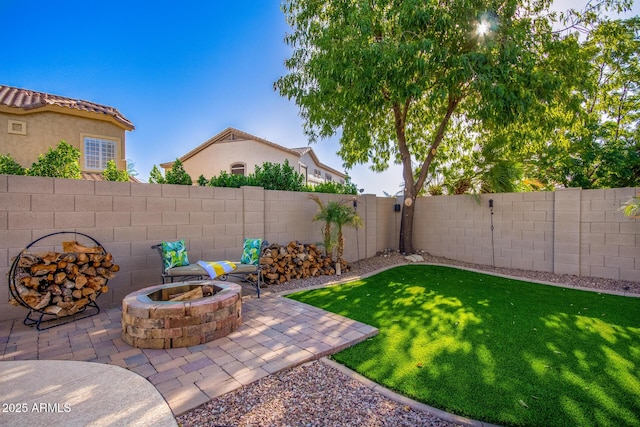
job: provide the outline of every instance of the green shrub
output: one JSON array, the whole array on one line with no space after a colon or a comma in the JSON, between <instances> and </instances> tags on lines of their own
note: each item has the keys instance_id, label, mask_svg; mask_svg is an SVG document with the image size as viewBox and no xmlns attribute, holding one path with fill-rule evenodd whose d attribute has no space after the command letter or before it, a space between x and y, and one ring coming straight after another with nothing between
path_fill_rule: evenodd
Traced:
<instances>
[{"instance_id":1,"label":"green shrub","mask_svg":"<svg viewBox=\"0 0 640 427\"><path fill-rule=\"evenodd\" d=\"M110 181L129 182L129 176L127 170L118 170L114 160L108 160L106 169L103 171L103 175L106 181Z\"/></svg>"},{"instance_id":2,"label":"green shrub","mask_svg":"<svg viewBox=\"0 0 640 427\"><path fill-rule=\"evenodd\" d=\"M202 174L198 177L197 184L199 186L207 186L209 183L209 181L205 178L203 174Z\"/></svg>"},{"instance_id":3,"label":"green shrub","mask_svg":"<svg viewBox=\"0 0 640 427\"><path fill-rule=\"evenodd\" d=\"M251 176L247 176L241 175L231 174L225 171L220 171L220 174L211 178L209 185L213 187L239 188L245 186L254 185Z\"/></svg>"},{"instance_id":4,"label":"green shrub","mask_svg":"<svg viewBox=\"0 0 640 427\"><path fill-rule=\"evenodd\" d=\"M170 184L187 185L193 185L193 181L189 175L184 169L182 162L178 159L176 159L173 165L171 170L166 172L166 183Z\"/></svg>"},{"instance_id":5,"label":"green shrub","mask_svg":"<svg viewBox=\"0 0 640 427\"><path fill-rule=\"evenodd\" d=\"M36 162L28 169L27 174L33 176L53 177L75 179L81 179L81 170L79 160L81 154L79 150L62 140L55 149L50 148L46 154L41 154Z\"/></svg>"},{"instance_id":6,"label":"green shrub","mask_svg":"<svg viewBox=\"0 0 640 427\"><path fill-rule=\"evenodd\" d=\"M218 187L239 188L243 186L257 186L269 190L275 190L342 194L357 195L357 188L355 184L351 183L348 176L345 184L333 182L324 183L313 186L304 184L305 177L299 173L285 160L284 164L267 162L255 167L255 172L247 176L231 174L222 170L218 176L213 176L208 183L209 186ZM206 179L202 175L197 182L202 186Z\"/></svg>"},{"instance_id":7,"label":"green shrub","mask_svg":"<svg viewBox=\"0 0 640 427\"><path fill-rule=\"evenodd\" d=\"M163 184L167 183L162 173L159 168L158 168L155 164L150 172L150 175L148 181L149 183L158 184Z\"/></svg>"},{"instance_id":8,"label":"green shrub","mask_svg":"<svg viewBox=\"0 0 640 427\"><path fill-rule=\"evenodd\" d=\"M10 154L4 155L0 154L0 174L17 175L25 175L26 170L12 158Z\"/></svg>"},{"instance_id":9,"label":"green shrub","mask_svg":"<svg viewBox=\"0 0 640 427\"><path fill-rule=\"evenodd\" d=\"M283 164L266 162L261 166L256 166L253 176L255 180L255 185L260 186L268 190L302 191L304 187L304 176L296 171L289 163L287 159Z\"/></svg>"},{"instance_id":10,"label":"green shrub","mask_svg":"<svg viewBox=\"0 0 640 427\"><path fill-rule=\"evenodd\" d=\"M348 177L346 183L328 182L316 184L315 186L307 185L304 191L322 193L340 194L357 195L358 191L356 185L350 182Z\"/></svg>"}]
</instances>

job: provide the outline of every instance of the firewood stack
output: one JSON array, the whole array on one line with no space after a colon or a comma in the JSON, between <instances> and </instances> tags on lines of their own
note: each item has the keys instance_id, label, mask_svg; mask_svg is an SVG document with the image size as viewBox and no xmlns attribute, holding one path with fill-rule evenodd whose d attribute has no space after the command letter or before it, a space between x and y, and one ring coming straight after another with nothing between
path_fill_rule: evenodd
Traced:
<instances>
[{"instance_id":1,"label":"firewood stack","mask_svg":"<svg viewBox=\"0 0 640 427\"><path fill-rule=\"evenodd\" d=\"M113 263L113 256L109 253L105 253L101 246L87 247L73 241L62 243L63 253L49 251L37 253L23 252L18 261L14 282L15 286L13 290L24 303L33 310L37 310L59 317L75 314L88 304L96 299L98 295L108 291L107 280L115 276L115 272L119 271L119 266ZM23 305L13 298L10 302L14 305Z\"/></svg>"},{"instance_id":2,"label":"firewood stack","mask_svg":"<svg viewBox=\"0 0 640 427\"><path fill-rule=\"evenodd\" d=\"M261 271L264 283L268 285L274 285L296 279L336 274L335 263L325 256L323 251L314 244L303 244L299 242L293 241L286 246L282 246L277 244L273 244L263 249L262 255L260 259ZM348 265L346 261L341 260L341 271L344 272L348 271Z\"/></svg>"}]
</instances>

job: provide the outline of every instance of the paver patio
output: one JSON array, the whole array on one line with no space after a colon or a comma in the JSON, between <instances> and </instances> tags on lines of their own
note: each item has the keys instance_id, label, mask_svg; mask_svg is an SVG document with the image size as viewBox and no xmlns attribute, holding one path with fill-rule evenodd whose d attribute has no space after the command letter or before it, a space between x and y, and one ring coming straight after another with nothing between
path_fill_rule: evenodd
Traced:
<instances>
[{"instance_id":1,"label":"paver patio","mask_svg":"<svg viewBox=\"0 0 640 427\"><path fill-rule=\"evenodd\" d=\"M117 365L137 373L152 383L168 403L173 413L177 415L194 408L216 397L278 371L337 352L377 334L376 328L273 294L258 299L246 297L243 301L243 325L226 337L197 346L162 350L133 348L121 340L121 308L112 308L101 311L98 315L40 332L34 328L23 325L21 320L0 322L0 360L75 360Z\"/></svg>"}]
</instances>

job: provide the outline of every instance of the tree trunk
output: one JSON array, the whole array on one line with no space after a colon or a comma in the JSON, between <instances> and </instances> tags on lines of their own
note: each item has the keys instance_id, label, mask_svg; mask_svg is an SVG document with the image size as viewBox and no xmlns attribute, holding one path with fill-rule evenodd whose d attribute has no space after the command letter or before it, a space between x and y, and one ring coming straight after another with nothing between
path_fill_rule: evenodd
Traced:
<instances>
[{"instance_id":1,"label":"tree trunk","mask_svg":"<svg viewBox=\"0 0 640 427\"><path fill-rule=\"evenodd\" d=\"M338 228L337 245L337 260L338 262L342 260L343 256L344 248L344 237L342 231L342 227Z\"/></svg>"},{"instance_id":2,"label":"tree trunk","mask_svg":"<svg viewBox=\"0 0 640 427\"><path fill-rule=\"evenodd\" d=\"M426 180L430 166L444 137L444 133L453 113L462 98L450 95L445 114L439 125L433 140L429 151L421 167L417 180L414 181L413 168L411 157L407 144L406 137L406 118L410 103L409 99L405 104L403 109L398 104L394 104L395 125L398 141L398 145L401 156L403 168L403 176L405 181L404 188L404 195L400 234L399 248L401 253L411 254L414 250L413 245L413 225L416 199Z\"/></svg>"},{"instance_id":3,"label":"tree trunk","mask_svg":"<svg viewBox=\"0 0 640 427\"><path fill-rule=\"evenodd\" d=\"M413 224L415 209L415 202L416 198L414 195L406 194L403 203L400 231L399 251L402 253L410 254L414 252L413 245Z\"/></svg>"}]
</instances>

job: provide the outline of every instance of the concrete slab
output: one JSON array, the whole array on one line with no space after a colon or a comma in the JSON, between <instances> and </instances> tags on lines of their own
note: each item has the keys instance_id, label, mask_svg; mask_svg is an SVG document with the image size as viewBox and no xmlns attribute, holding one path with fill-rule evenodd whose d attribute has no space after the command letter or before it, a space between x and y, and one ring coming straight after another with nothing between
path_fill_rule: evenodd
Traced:
<instances>
[{"instance_id":1,"label":"concrete slab","mask_svg":"<svg viewBox=\"0 0 640 427\"><path fill-rule=\"evenodd\" d=\"M96 427L119 426L158 426L175 427L177 424L171 410L163 398L153 385L139 375L117 366L79 361L31 360L27 361L0 361L0 426L67 426L92 426Z\"/></svg>"}]
</instances>

